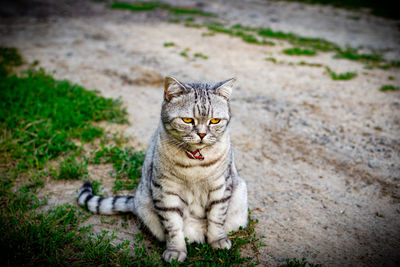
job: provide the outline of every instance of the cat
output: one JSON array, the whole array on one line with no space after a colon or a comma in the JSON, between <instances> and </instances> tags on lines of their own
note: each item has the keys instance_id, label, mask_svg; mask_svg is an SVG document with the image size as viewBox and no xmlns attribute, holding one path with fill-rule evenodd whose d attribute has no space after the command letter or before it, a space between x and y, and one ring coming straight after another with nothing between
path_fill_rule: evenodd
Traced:
<instances>
[{"instance_id":1,"label":"cat","mask_svg":"<svg viewBox=\"0 0 400 267\"><path fill-rule=\"evenodd\" d=\"M78 204L87 207L90 211L102 214L114 214L120 212L133 212L158 240L166 242L166 249L163 254L164 261L170 262L174 259L181 263L185 260L187 253L185 238L190 242L207 243L214 248L230 249L232 244L228 236L229 232L238 230L240 226L246 227L248 222L247 185L236 170L229 132L231 114L229 101L235 79L214 83L183 83L172 77L166 77L164 84L164 99L162 104L161 119L157 129L151 139L142 168L142 176L134 196L97 197L93 195L91 183L87 181L79 191Z\"/></svg>"}]
</instances>

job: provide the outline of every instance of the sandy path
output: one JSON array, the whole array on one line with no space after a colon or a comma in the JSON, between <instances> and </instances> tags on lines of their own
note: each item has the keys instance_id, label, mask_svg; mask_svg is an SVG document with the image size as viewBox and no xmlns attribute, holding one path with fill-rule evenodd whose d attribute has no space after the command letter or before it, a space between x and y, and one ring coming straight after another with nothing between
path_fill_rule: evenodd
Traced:
<instances>
[{"instance_id":1,"label":"sandy path","mask_svg":"<svg viewBox=\"0 0 400 267\"><path fill-rule=\"evenodd\" d=\"M173 75L184 81L221 80L234 76L239 79L232 100L232 135L239 171L248 184L250 209L258 220L257 231L267 237L263 240L268 246L262 249L262 265L275 266L289 257L306 257L309 261L329 266L364 265L368 266L400 264L399 180L400 93L383 93L378 90L381 85L392 83L387 76L393 76L397 85L400 78L399 70L365 70L360 63L333 59L331 54L322 54L311 58L286 56L280 52L287 44L271 47L252 45L225 35L202 37L203 29L194 29L150 19L141 13L135 16L128 12L106 10L100 4L85 3L82 13L89 16L55 16L42 20L30 16L2 19L0 26L1 44L18 47L28 62L39 60L41 66L48 70L56 70L55 76L76 82L90 89L98 89L105 97L121 97L127 107L132 125L124 131L138 148L146 148L151 132L157 127L162 96L161 82L164 75ZM393 32L393 22L379 19L361 13L352 30L363 29L354 43L382 47L381 34L387 36L387 48L392 47L391 58L399 49L397 32ZM273 63L265 60L269 55L289 63L303 61L325 64L337 72L358 71L358 77L349 81L334 81L320 68ZM233 22L238 19L244 24L257 24L261 16L248 16L248 8L241 11L239 3L234 2L229 13L219 1L205 6L212 11L219 10L224 19ZM50 202L74 202L76 184L56 183L50 193ZM332 17L342 16L343 25L353 22L346 11L333 10L339 14L316 18L322 22L309 34L329 39L325 25L330 25ZM303 6L301 10L307 18L303 25L299 19L293 29L303 34L316 7ZM363 27L363 19L383 30L375 35ZM296 6L280 4L277 14L290 14ZM286 30L293 21L280 17L275 26ZM261 13L264 7L260 1L250 1L249 6ZM112 186L107 177L109 167L102 172L105 188ZM193 58L196 51L207 55L210 59ZM186 48L190 48L188 59L178 54ZM120 237L127 238L136 231L135 227ZM163 42L174 42L176 47L164 47ZM340 36L350 36L342 26ZM98 170L92 170L91 176L100 175ZM73 8L68 1L67 10ZM337 40L346 43L345 37Z\"/></svg>"}]
</instances>

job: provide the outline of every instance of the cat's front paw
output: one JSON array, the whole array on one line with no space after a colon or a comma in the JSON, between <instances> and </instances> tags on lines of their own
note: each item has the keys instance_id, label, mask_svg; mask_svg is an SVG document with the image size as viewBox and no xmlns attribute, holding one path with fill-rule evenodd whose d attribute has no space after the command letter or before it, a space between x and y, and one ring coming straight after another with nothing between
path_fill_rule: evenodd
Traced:
<instances>
[{"instance_id":1,"label":"cat's front paw","mask_svg":"<svg viewBox=\"0 0 400 267\"><path fill-rule=\"evenodd\" d=\"M229 238L225 237L220 239L219 239L210 243L210 245L215 249L219 249L217 248L223 249L225 248L230 249L232 245L231 240Z\"/></svg>"},{"instance_id":2,"label":"cat's front paw","mask_svg":"<svg viewBox=\"0 0 400 267\"><path fill-rule=\"evenodd\" d=\"M173 259L178 260L176 261L181 262L185 261L187 253L186 251L181 251L169 249L168 249L164 251L163 256L164 260L169 263L171 263Z\"/></svg>"}]
</instances>

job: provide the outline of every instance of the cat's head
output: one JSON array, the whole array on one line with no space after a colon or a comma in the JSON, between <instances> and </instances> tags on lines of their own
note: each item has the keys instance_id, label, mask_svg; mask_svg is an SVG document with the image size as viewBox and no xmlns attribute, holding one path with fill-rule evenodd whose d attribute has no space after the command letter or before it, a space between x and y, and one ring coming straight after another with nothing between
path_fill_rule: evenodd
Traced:
<instances>
[{"instance_id":1,"label":"cat's head","mask_svg":"<svg viewBox=\"0 0 400 267\"><path fill-rule=\"evenodd\" d=\"M186 149L195 149L215 144L225 132L231 118L229 100L235 79L231 79L221 82L212 84L210 83L183 83L171 77L165 77L164 101L162 105L161 118L164 126L166 130L176 143L178 145Z\"/></svg>"}]
</instances>

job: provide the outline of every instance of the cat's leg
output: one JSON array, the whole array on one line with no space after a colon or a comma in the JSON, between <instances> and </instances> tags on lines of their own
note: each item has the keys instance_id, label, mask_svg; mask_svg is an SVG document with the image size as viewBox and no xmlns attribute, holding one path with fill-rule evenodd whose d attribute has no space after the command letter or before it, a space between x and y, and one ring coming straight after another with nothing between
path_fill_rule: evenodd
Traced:
<instances>
[{"instance_id":1,"label":"cat's leg","mask_svg":"<svg viewBox=\"0 0 400 267\"><path fill-rule=\"evenodd\" d=\"M225 224L225 229L226 233L233 231L237 231L240 226L246 227L248 222L248 212L247 191L247 187L245 182L239 175L234 178L234 184L232 194L227 212L227 216Z\"/></svg>"},{"instance_id":2,"label":"cat's leg","mask_svg":"<svg viewBox=\"0 0 400 267\"><path fill-rule=\"evenodd\" d=\"M141 222L145 225L156 238L161 241L165 241L165 235L164 228L157 213L155 211L153 207L153 201L149 192L148 187L143 186L140 184L135 194L135 199L134 203L135 207L135 215L140 218Z\"/></svg>"},{"instance_id":3,"label":"cat's leg","mask_svg":"<svg viewBox=\"0 0 400 267\"><path fill-rule=\"evenodd\" d=\"M227 235L224 227L226 219L227 211L229 203L231 196L232 185L232 181L230 177L226 180L225 177L221 177L213 183L214 187L210 189L209 193L209 197L207 207L207 241L213 248L224 248L231 249L231 242Z\"/></svg>"},{"instance_id":4,"label":"cat's leg","mask_svg":"<svg viewBox=\"0 0 400 267\"><path fill-rule=\"evenodd\" d=\"M187 203L180 195L179 185L175 184L170 184L173 182L168 182L168 184L164 184L162 188L158 182L153 180L152 185L154 208L158 214L166 232L166 249L163 254L164 261L170 262L175 259L179 262L183 262L186 258L187 252L184 234L184 220L183 218Z\"/></svg>"}]
</instances>

